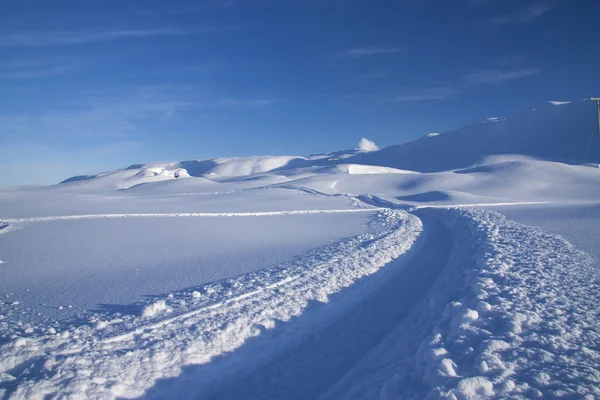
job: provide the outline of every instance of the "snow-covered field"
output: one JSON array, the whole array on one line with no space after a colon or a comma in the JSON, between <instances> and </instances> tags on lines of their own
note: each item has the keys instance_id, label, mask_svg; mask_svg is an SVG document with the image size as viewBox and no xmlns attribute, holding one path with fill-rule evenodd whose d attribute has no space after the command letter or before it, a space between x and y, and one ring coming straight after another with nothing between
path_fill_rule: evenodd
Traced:
<instances>
[{"instance_id":1,"label":"snow-covered field","mask_svg":"<svg viewBox=\"0 0 600 400\"><path fill-rule=\"evenodd\" d=\"M70 179L55 186L0 188L0 397L20 399L52 398L367 399L600 398L600 245L600 168L573 159L589 142L588 103L557 104L512 118L497 119L380 150L374 144L350 151L304 157L257 157L133 165L122 170ZM536 148L541 130L555 141ZM501 152L489 152L489 142L502 143ZM331 166L330 155L340 158L340 165ZM443 152L457 150L443 160Z\"/></svg>"}]
</instances>

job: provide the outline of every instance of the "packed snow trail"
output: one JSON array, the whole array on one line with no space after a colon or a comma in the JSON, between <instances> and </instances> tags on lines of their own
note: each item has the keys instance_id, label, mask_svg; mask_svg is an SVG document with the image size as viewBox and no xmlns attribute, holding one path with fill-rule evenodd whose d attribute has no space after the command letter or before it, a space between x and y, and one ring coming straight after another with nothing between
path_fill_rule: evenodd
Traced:
<instances>
[{"instance_id":1,"label":"packed snow trail","mask_svg":"<svg viewBox=\"0 0 600 400\"><path fill-rule=\"evenodd\" d=\"M431 291L429 305L415 308L410 316L354 369L329 390L323 399L409 399L438 398L458 400L497 398L600 398L600 317L596 308L600 301L600 273L597 262L559 236L549 234L540 229L511 222L498 213L474 209L424 209L419 212L434 215L453 229L458 238L457 251Z\"/></svg>"},{"instance_id":2,"label":"packed snow trail","mask_svg":"<svg viewBox=\"0 0 600 400\"><path fill-rule=\"evenodd\" d=\"M418 303L424 300L429 288L445 265L452 247L452 237L449 231L433 217L423 218L423 233L408 253L386 265L385 269L356 283L351 287L331 297L328 306L319 310L309 310L313 315L301 317L286 329L295 331L297 342L279 350L274 358L256 370L252 370L253 365L233 376L229 375L203 385L197 399L315 399L345 374L372 348L401 323L402 318ZM260 352L262 341L256 340L245 345L245 349L224 356L211 363L242 363L248 358L257 359L253 352ZM150 397L168 398L180 377L171 382L163 382L148 393ZM330 313L336 310L342 310L339 315L334 314L322 319L323 323L315 323L314 313ZM202 367L190 368L194 374L201 375L205 372ZM272 337L276 332L267 335Z\"/></svg>"}]
</instances>

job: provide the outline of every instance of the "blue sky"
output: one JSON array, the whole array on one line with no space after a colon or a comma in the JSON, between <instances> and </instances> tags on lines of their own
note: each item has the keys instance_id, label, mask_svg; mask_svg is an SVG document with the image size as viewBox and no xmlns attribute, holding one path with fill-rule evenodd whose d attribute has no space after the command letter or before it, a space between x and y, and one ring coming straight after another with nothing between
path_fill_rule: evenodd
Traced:
<instances>
[{"instance_id":1,"label":"blue sky","mask_svg":"<svg viewBox=\"0 0 600 400\"><path fill-rule=\"evenodd\" d=\"M0 185L56 182L69 176L119 168L133 163L248 155L301 155L352 148L364 136L383 146L401 143L430 132L449 130L482 118L514 114L550 100L576 100L600 93L600 24L600 2L593 0L395 0L312 0L90 1L2 0L0 8Z\"/></svg>"}]
</instances>

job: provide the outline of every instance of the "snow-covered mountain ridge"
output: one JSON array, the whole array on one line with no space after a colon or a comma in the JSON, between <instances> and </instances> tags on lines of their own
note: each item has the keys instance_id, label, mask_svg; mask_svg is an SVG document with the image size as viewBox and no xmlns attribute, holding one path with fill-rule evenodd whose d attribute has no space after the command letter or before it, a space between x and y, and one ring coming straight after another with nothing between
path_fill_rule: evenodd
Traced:
<instances>
[{"instance_id":1,"label":"snow-covered mountain ridge","mask_svg":"<svg viewBox=\"0 0 600 400\"><path fill-rule=\"evenodd\" d=\"M336 163L377 166L420 172L436 172L466 168L476 164L485 164L491 156L504 155L516 155L547 161L561 162L574 165L600 161L595 104L590 101L580 101L575 103L553 102L537 109L506 118L491 118L454 130L434 135L430 134L411 142L390 146L380 150L370 141L363 139L357 149L309 156L264 156L221 158L162 163L134 164L124 169L90 176L76 176L61 182L66 183L95 179L124 181L120 188L129 187L142 183L157 182L175 178L176 171L179 178L192 177L219 180L243 177L269 173L283 175L294 174L303 169L332 166L332 158L337 158ZM349 167L343 171L359 171L384 173L382 169L355 168ZM328 173L340 173L341 169L329 169Z\"/></svg>"}]
</instances>

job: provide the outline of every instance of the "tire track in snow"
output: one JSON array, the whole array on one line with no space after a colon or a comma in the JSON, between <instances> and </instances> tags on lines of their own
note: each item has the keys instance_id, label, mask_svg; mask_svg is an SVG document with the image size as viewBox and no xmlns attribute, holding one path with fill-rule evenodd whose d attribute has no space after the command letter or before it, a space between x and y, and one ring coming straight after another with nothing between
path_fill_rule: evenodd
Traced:
<instances>
[{"instance_id":1,"label":"tire track in snow","mask_svg":"<svg viewBox=\"0 0 600 400\"><path fill-rule=\"evenodd\" d=\"M190 217L205 217L209 218L220 217L254 217L273 216L296 215L329 214L336 214L366 212L371 212L380 210L380 208L366 208L362 209L342 209L320 210L295 210L283 211L255 212L205 213L201 212L195 213L141 213L107 214L87 214L79 215L57 216L39 217L23 218L7 219L3 220L8 224L33 223L55 221L91 219L107 219L130 218L167 218Z\"/></svg>"},{"instance_id":2,"label":"tire track in snow","mask_svg":"<svg viewBox=\"0 0 600 400\"><path fill-rule=\"evenodd\" d=\"M230 376L220 385L204 387L197 399L302 399L317 398L346 373L372 348L378 344L401 323L405 316L425 298L429 288L436 282L437 277L446 264L453 246L453 236L441 222L432 217L424 217L423 222L423 233L414 244L409 253L387 265L386 269L362 282L359 287L352 287L332 298L329 312L336 308L343 312L325 320L323 325L314 324L311 318L304 318L312 325L301 342L287 348L272 361L250 373L246 370L237 376ZM231 358L241 358L245 355L232 354Z\"/></svg>"},{"instance_id":3,"label":"tire track in snow","mask_svg":"<svg viewBox=\"0 0 600 400\"><path fill-rule=\"evenodd\" d=\"M164 319L155 323L147 325L143 325L129 332L115 336L105 338L101 341L106 344L130 340L136 336L153 330L158 329L177 322L182 321L209 311L223 308L240 301L250 298L266 291L267 290L272 290L294 281L300 277L300 275L285 278L280 281L234 297L185 313L176 316L171 318Z\"/></svg>"}]
</instances>

